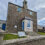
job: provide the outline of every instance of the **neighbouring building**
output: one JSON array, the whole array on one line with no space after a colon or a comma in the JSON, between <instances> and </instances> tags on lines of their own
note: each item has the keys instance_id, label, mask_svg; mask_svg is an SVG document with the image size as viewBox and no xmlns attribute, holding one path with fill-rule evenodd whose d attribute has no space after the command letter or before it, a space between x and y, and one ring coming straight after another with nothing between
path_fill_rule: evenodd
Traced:
<instances>
[{"instance_id":1,"label":"neighbouring building","mask_svg":"<svg viewBox=\"0 0 45 45\"><path fill-rule=\"evenodd\" d=\"M37 29L43 29L43 27L39 25L37 25Z\"/></svg>"},{"instance_id":2,"label":"neighbouring building","mask_svg":"<svg viewBox=\"0 0 45 45\"><path fill-rule=\"evenodd\" d=\"M38 31L43 32L45 32L45 27L41 26L42 25L37 25L37 27Z\"/></svg>"},{"instance_id":3,"label":"neighbouring building","mask_svg":"<svg viewBox=\"0 0 45 45\"><path fill-rule=\"evenodd\" d=\"M6 21L4 20L0 20L0 29L2 29L2 25L5 23L6 25Z\"/></svg>"},{"instance_id":4,"label":"neighbouring building","mask_svg":"<svg viewBox=\"0 0 45 45\"><path fill-rule=\"evenodd\" d=\"M27 32L27 31L31 32L35 31L36 33L37 29L37 12L33 11L28 9L27 5L27 1L25 0L23 2L23 7L20 6L9 2L8 5L8 12L7 21L7 25L6 30L9 32L14 33L19 31L23 31Z\"/></svg>"},{"instance_id":5,"label":"neighbouring building","mask_svg":"<svg viewBox=\"0 0 45 45\"><path fill-rule=\"evenodd\" d=\"M42 28L45 30L45 27Z\"/></svg>"},{"instance_id":6,"label":"neighbouring building","mask_svg":"<svg viewBox=\"0 0 45 45\"><path fill-rule=\"evenodd\" d=\"M45 30L45 27L40 25L37 25L37 29L40 29Z\"/></svg>"}]
</instances>

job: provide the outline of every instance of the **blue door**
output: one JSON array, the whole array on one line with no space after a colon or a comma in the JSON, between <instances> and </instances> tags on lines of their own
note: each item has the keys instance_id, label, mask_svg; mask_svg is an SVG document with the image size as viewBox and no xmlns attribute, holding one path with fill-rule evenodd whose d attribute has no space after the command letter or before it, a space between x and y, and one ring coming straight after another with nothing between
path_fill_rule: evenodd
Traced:
<instances>
[{"instance_id":1,"label":"blue door","mask_svg":"<svg viewBox=\"0 0 45 45\"><path fill-rule=\"evenodd\" d=\"M22 29L24 32L24 22L22 22Z\"/></svg>"},{"instance_id":2,"label":"blue door","mask_svg":"<svg viewBox=\"0 0 45 45\"><path fill-rule=\"evenodd\" d=\"M6 24L2 24L2 30L5 30L6 26Z\"/></svg>"}]
</instances>

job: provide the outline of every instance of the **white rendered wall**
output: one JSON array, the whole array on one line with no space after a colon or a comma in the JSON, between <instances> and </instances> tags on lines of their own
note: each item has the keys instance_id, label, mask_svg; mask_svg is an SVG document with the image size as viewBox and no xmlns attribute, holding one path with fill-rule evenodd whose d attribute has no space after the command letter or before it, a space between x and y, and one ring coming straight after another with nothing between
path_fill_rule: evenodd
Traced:
<instances>
[{"instance_id":1,"label":"white rendered wall","mask_svg":"<svg viewBox=\"0 0 45 45\"><path fill-rule=\"evenodd\" d=\"M27 27L27 22L29 21L25 19L24 22L24 31L28 31L33 32L33 21L30 20L30 28Z\"/></svg>"}]
</instances>

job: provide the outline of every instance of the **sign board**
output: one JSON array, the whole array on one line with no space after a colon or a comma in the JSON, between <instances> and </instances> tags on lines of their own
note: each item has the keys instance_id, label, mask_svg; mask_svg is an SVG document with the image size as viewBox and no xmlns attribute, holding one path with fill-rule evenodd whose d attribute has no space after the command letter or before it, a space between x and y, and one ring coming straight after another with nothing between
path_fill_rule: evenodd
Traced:
<instances>
[{"instance_id":1,"label":"sign board","mask_svg":"<svg viewBox=\"0 0 45 45\"><path fill-rule=\"evenodd\" d=\"M21 37L26 36L25 32L18 32L18 36Z\"/></svg>"}]
</instances>

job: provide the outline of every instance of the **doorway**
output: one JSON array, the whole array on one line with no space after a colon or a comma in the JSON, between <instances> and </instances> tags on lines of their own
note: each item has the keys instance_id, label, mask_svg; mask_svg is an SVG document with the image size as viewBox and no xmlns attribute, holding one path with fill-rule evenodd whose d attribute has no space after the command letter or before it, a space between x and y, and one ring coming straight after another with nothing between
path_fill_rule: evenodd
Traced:
<instances>
[{"instance_id":1,"label":"doorway","mask_svg":"<svg viewBox=\"0 0 45 45\"><path fill-rule=\"evenodd\" d=\"M22 21L22 29L24 32L24 21Z\"/></svg>"}]
</instances>

